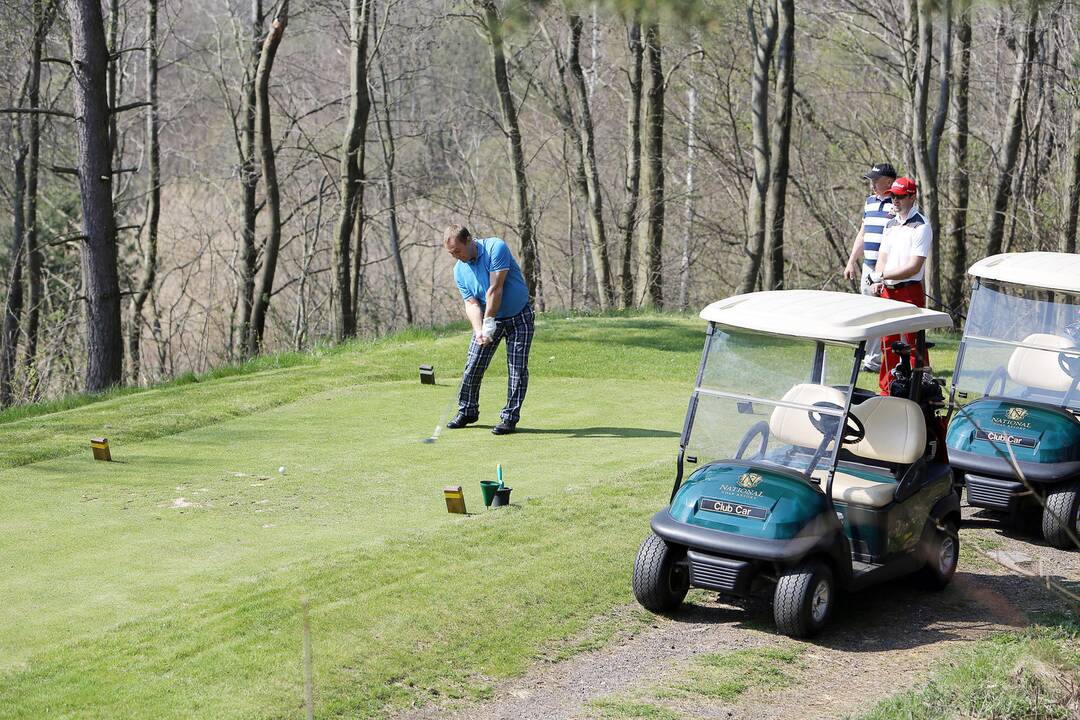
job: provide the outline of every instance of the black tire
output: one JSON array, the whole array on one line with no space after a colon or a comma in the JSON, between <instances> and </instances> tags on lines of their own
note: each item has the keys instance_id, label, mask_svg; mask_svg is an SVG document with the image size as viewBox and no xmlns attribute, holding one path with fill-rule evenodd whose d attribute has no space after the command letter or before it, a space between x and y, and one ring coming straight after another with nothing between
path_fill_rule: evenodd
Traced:
<instances>
[{"instance_id":1,"label":"black tire","mask_svg":"<svg viewBox=\"0 0 1080 720\"><path fill-rule=\"evenodd\" d=\"M818 633L827 623L837 602L837 589L832 571L828 565L820 560L809 560L779 576L775 590L773 602L774 619L779 633L795 638L808 638Z\"/></svg>"},{"instance_id":2,"label":"black tire","mask_svg":"<svg viewBox=\"0 0 1080 720\"><path fill-rule=\"evenodd\" d=\"M1080 536L1080 482L1075 480L1056 487L1047 493L1046 504L1042 517L1042 532L1047 543L1056 548L1065 549L1078 549L1075 537Z\"/></svg>"},{"instance_id":3,"label":"black tire","mask_svg":"<svg viewBox=\"0 0 1080 720\"><path fill-rule=\"evenodd\" d=\"M932 520L928 525L920 550L925 561L924 566L916 573L916 579L919 585L927 589L939 591L944 589L950 582L957 568L960 549L960 541L956 522L949 520L939 527Z\"/></svg>"},{"instance_id":4,"label":"black tire","mask_svg":"<svg viewBox=\"0 0 1080 720\"><path fill-rule=\"evenodd\" d=\"M650 533L641 544L636 558L632 580L633 593L640 604L646 609L655 613L671 612L678 608L685 598L689 589L689 571L685 564L679 564L685 555L685 549L670 545L654 533Z\"/></svg>"}]
</instances>

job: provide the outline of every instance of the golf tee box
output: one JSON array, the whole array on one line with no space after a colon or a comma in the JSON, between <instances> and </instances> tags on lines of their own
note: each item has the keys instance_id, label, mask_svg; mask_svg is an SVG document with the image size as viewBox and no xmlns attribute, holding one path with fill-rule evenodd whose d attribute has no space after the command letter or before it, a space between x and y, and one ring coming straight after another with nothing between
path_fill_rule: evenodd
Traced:
<instances>
[{"instance_id":1,"label":"golf tee box","mask_svg":"<svg viewBox=\"0 0 1080 720\"><path fill-rule=\"evenodd\" d=\"M109 447L108 440L105 438L91 438L91 447L94 459L100 461L112 461Z\"/></svg>"},{"instance_id":2,"label":"golf tee box","mask_svg":"<svg viewBox=\"0 0 1080 720\"><path fill-rule=\"evenodd\" d=\"M448 513L459 514L467 514L463 491L461 486L446 486L443 491Z\"/></svg>"},{"instance_id":3,"label":"golf tee box","mask_svg":"<svg viewBox=\"0 0 1080 720\"><path fill-rule=\"evenodd\" d=\"M435 378L433 366L429 365L420 365L419 367L420 383L428 385L435 385Z\"/></svg>"}]
</instances>

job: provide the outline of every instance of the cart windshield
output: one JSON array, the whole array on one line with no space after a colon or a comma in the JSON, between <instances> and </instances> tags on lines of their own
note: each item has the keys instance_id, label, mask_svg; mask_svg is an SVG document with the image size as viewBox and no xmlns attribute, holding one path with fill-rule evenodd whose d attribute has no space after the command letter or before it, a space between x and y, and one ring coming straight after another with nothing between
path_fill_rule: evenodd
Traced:
<instances>
[{"instance_id":1,"label":"cart windshield","mask_svg":"<svg viewBox=\"0 0 1080 720\"><path fill-rule=\"evenodd\" d=\"M1045 403L1080 411L1080 295L984 280L975 287L965 328L962 353L958 362L955 381L955 400L962 405L985 396L1001 397Z\"/></svg>"},{"instance_id":2,"label":"cart windshield","mask_svg":"<svg viewBox=\"0 0 1080 720\"><path fill-rule=\"evenodd\" d=\"M841 433L850 392L855 347L851 345L829 345L811 340L785 338L740 331L715 329L707 345L682 440L687 461L701 464L715 460L737 459L779 466L802 473L831 464L837 440Z\"/></svg>"}]
</instances>

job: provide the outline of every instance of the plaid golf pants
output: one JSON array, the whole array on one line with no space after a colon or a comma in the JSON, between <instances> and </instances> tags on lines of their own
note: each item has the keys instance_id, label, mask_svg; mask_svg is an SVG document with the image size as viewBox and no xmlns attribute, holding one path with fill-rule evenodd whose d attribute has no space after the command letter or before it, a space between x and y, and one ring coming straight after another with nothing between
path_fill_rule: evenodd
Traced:
<instances>
[{"instance_id":1,"label":"plaid golf pants","mask_svg":"<svg viewBox=\"0 0 1080 720\"><path fill-rule=\"evenodd\" d=\"M474 335L471 340L459 395L459 408L467 416L477 416L479 411L479 397L482 378L502 339L506 338L508 378L507 402L500 415L503 421L516 424L520 417L520 411L528 387L528 357L534 332L534 315L531 305L527 304L521 312L509 318L496 320L496 330L489 344L481 346Z\"/></svg>"}]
</instances>

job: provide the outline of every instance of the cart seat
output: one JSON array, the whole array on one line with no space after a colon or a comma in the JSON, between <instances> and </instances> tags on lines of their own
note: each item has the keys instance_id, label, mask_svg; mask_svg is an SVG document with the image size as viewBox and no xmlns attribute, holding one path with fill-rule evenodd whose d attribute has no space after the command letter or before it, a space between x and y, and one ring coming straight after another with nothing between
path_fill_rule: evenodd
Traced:
<instances>
[{"instance_id":1,"label":"cart seat","mask_svg":"<svg viewBox=\"0 0 1080 720\"><path fill-rule=\"evenodd\" d=\"M893 500L897 484L890 478L884 477L880 480L869 479L860 477L837 470L834 476L832 491L832 496L835 501L872 508L881 508L886 506ZM823 490L826 486L827 478L827 470L819 467L811 476L819 481Z\"/></svg>"},{"instance_id":2,"label":"cart seat","mask_svg":"<svg viewBox=\"0 0 1080 720\"><path fill-rule=\"evenodd\" d=\"M772 413L769 422L771 434L785 444L814 449L822 443L823 434L811 423L808 410L777 405ZM812 407L816 403L828 403L838 408L843 408L846 403L844 394L834 387L807 383L802 383L794 386L784 394L782 400Z\"/></svg>"},{"instance_id":3,"label":"cart seat","mask_svg":"<svg viewBox=\"0 0 1080 720\"><path fill-rule=\"evenodd\" d=\"M1059 366L1058 353L1033 347L1017 347L1011 355L1006 370L1011 380L1025 387L1053 392L1067 392L1075 381ZM1066 338L1051 334L1036 333L1028 336L1022 341L1025 345L1034 345L1048 348L1075 349L1074 343Z\"/></svg>"},{"instance_id":4,"label":"cart seat","mask_svg":"<svg viewBox=\"0 0 1080 720\"><path fill-rule=\"evenodd\" d=\"M926 423L921 409L916 403L905 398L886 396L874 396L857 405L851 406L850 413L861 422L865 430L863 439L845 447L854 455L868 459L897 464L912 464L924 454L926 447Z\"/></svg>"}]
</instances>

